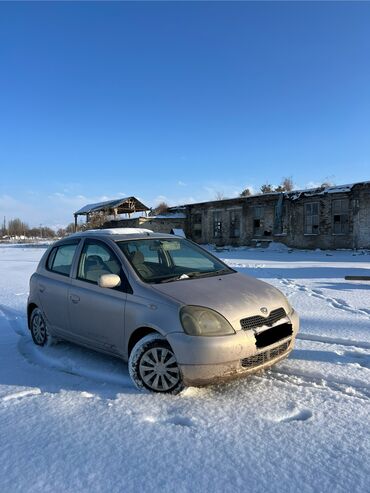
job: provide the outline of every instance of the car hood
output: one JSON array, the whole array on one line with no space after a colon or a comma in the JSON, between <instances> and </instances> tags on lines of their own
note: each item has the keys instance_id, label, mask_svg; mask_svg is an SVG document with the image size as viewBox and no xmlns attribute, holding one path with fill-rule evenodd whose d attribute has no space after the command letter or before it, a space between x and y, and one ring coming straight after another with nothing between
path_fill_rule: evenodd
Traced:
<instances>
[{"instance_id":1,"label":"car hood","mask_svg":"<svg viewBox=\"0 0 370 493\"><path fill-rule=\"evenodd\" d=\"M286 298L279 290L268 284L257 279L238 273L234 273L225 275L173 281L173 282L152 285L153 289L176 300L185 305L195 305L208 307L220 313L232 324L235 329L240 329L240 319L255 315L262 315L261 308L266 307L269 314L273 309L283 307L288 314L290 309Z\"/></svg>"}]
</instances>

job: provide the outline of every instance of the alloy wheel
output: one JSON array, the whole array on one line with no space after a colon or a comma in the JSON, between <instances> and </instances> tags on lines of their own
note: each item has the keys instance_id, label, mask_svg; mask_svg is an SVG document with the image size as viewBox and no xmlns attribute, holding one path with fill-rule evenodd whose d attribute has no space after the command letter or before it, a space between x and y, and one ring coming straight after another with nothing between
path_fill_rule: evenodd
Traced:
<instances>
[{"instance_id":1,"label":"alloy wheel","mask_svg":"<svg viewBox=\"0 0 370 493\"><path fill-rule=\"evenodd\" d=\"M36 343L37 344L42 345L45 343L47 336L46 325L42 316L38 311L32 318L32 334Z\"/></svg>"},{"instance_id":2,"label":"alloy wheel","mask_svg":"<svg viewBox=\"0 0 370 493\"><path fill-rule=\"evenodd\" d=\"M174 355L172 351L164 347L152 347L145 352L142 356L139 365L139 372L142 379L146 386L150 389L159 392L168 391L176 386L180 380L180 372Z\"/></svg>"}]
</instances>

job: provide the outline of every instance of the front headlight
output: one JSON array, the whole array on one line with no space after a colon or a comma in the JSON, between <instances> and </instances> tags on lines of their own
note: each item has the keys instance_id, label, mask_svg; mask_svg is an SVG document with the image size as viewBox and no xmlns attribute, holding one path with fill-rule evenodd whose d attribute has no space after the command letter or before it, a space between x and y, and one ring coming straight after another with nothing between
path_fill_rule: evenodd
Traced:
<instances>
[{"instance_id":1,"label":"front headlight","mask_svg":"<svg viewBox=\"0 0 370 493\"><path fill-rule=\"evenodd\" d=\"M197 336L219 336L235 334L234 330L228 321L221 315L217 312L208 308L197 306L184 306L180 312L180 319L184 330L188 335Z\"/></svg>"}]
</instances>

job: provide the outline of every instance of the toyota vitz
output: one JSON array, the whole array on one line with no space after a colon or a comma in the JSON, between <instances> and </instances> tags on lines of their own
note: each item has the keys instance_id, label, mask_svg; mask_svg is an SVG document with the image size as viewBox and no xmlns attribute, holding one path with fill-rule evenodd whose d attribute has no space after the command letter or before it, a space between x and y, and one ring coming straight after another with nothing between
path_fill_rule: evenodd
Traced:
<instances>
[{"instance_id":1,"label":"toyota vitz","mask_svg":"<svg viewBox=\"0 0 370 493\"><path fill-rule=\"evenodd\" d=\"M115 229L111 230L92 230L72 235L55 243L46 251L30 281L30 292L28 302L28 323L34 343L41 346L59 339L66 340L119 357L128 362L129 372L136 386L158 392L176 393L190 385L198 386L218 382L252 373L268 367L286 357L292 349L299 326L298 316L283 294L269 284L236 272L210 253L192 242L176 236L156 233L141 229Z\"/></svg>"}]
</instances>

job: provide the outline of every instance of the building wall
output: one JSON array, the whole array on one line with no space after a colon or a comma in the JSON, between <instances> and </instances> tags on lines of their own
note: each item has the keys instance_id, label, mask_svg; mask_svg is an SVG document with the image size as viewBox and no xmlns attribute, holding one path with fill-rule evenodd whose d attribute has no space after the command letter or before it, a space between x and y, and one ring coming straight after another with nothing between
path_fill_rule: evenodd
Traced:
<instances>
[{"instance_id":1,"label":"building wall","mask_svg":"<svg viewBox=\"0 0 370 493\"><path fill-rule=\"evenodd\" d=\"M354 247L357 248L370 248L370 187L365 185L362 186L358 186L354 193L353 202L353 213Z\"/></svg>"},{"instance_id":2,"label":"building wall","mask_svg":"<svg viewBox=\"0 0 370 493\"><path fill-rule=\"evenodd\" d=\"M285 194L279 210L283 211L281 224L276 223L276 209L279 203L279 194L270 194L196 204L187 206L187 235L199 243L212 243L218 245L248 245L265 244L271 241L278 241L297 248L320 249L335 249L370 248L370 183L363 183L348 187L340 187L326 191L310 191ZM240 230L237 238L232 233L232 211L240 214ZM219 234L218 221L221 225L221 233ZM312 216L306 211L315 211Z\"/></svg>"},{"instance_id":3,"label":"building wall","mask_svg":"<svg viewBox=\"0 0 370 493\"><path fill-rule=\"evenodd\" d=\"M285 193L281 204L282 195L277 193L186 205L184 217L162 217L143 217L105 222L104 227L144 227L156 232L170 233L172 229L183 229L188 237L199 243L212 243L218 245L265 245L271 241L282 242L291 247L309 249L335 249L370 248L370 182L354 184L352 187L339 187L332 189ZM315 227L308 224L307 210L317 211ZM221 226L220 235L215 235L215 218L219 219ZM281 223L276 222L276 209L282 210ZM346 208L338 212L338 204ZM343 232L337 229L344 226Z\"/></svg>"},{"instance_id":4,"label":"building wall","mask_svg":"<svg viewBox=\"0 0 370 493\"><path fill-rule=\"evenodd\" d=\"M351 206L351 200L348 194L329 194L321 196L304 197L298 200L291 207L290 225L288 239L291 245L300 248L307 248L312 249L319 248L326 249L353 248L353 216ZM348 213L348 231L345 233L335 233L333 226L333 201L337 200L348 200L349 207L347 211ZM306 204L314 204L318 204L319 219L318 230L318 234L307 233L305 230L305 208Z\"/></svg>"},{"instance_id":5,"label":"building wall","mask_svg":"<svg viewBox=\"0 0 370 493\"><path fill-rule=\"evenodd\" d=\"M140 217L136 218L111 221L104 223L103 228L122 228L126 227L133 228L137 227L151 229L153 232L170 233L172 229L181 229L185 230L186 218L171 218L173 217L165 218L164 217L158 218L152 217Z\"/></svg>"}]
</instances>

